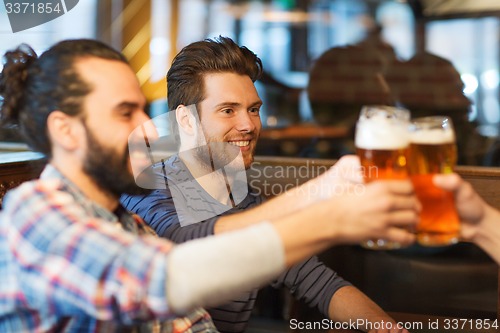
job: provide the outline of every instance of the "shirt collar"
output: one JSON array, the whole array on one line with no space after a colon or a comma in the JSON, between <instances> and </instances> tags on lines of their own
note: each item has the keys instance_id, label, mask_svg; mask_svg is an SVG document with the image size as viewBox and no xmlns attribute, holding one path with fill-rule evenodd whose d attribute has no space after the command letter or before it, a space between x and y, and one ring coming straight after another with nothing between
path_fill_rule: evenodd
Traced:
<instances>
[{"instance_id":1,"label":"shirt collar","mask_svg":"<svg viewBox=\"0 0 500 333\"><path fill-rule=\"evenodd\" d=\"M57 168L50 164L47 164L41 174L40 179L57 179L61 181L63 185L63 190L69 193L74 197L75 201L79 204L92 216L103 219L110 222L119 222L117 216L112 212L96 203L90 199L70 180L61 173Z\"/></svg>"}]
</instances>

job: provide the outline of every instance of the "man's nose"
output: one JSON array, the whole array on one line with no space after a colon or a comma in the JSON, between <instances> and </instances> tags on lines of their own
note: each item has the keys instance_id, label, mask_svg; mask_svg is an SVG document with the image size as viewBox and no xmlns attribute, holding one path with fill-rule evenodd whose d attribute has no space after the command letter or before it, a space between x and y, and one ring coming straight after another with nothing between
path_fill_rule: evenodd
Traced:
<instances>
[{"instance_id":1,"label":"man's nose","mask_svg":"<svg viewBox=\"0 0 500 333\"><path fill-rule=\"evenodd\" d=\"M256 127L251 115L247 112L243 112L238 115L237 120L236 126L235 126L238 131L245 132L251 132L255 131Z\"/></svg>"}]
</instances>

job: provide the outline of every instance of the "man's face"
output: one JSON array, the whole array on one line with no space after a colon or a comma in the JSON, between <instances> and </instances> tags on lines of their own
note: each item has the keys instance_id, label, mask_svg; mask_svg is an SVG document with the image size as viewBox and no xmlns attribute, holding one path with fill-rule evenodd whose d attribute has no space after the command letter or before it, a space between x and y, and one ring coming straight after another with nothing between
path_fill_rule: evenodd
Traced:
<instances>
[{"instance_id":1,"label":"man's face","mask_svg":"<svg viewBox=\"0 0 500 333\"><path fill-rule=\"evenodd\" d=\"M128 137L135 128L149 119L144 111L145 99L140 89L136 76L127 64L116 61L105 60L96 58L87 58L77 62L76 67L82 78L92 86L92 91L85 99L83 103L85 118L84 122L87 138L83 169L85 173L92 177L100 188L116 196L126 192L138 193L132 173L128 150ZM144 157L134 155L134 159L140 159Z\"/></svg>"},{"instance_id":2,"label":"man's face","mask_svg":"<svg viewBox=\"0 0 500 333\"><path fill-rule=\"evenodd\" d=\"M199 104L199 112L202 129L207 143L216 142L226 142L239 148L242 154L245 167L248 169L253 161L254 153L261 128L260 109L262 102L251 79L247 76L226 72L228 73L221 73L209 74L204 77L205 91L206 98Z\"/></svg>"}]
</instances>

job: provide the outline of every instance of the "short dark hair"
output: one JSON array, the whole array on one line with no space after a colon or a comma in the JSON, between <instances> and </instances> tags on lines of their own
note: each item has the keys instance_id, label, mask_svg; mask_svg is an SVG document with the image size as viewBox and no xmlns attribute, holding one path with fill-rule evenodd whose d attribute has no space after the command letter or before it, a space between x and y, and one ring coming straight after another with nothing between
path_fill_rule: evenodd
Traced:
<instances>
[{"instance_id":1,"label":"short dark hair","mask_svg":"<svg viewBox=\"0 0 500 333\"><path fill-rule=\"evenodd\" d=\"M166 76L168 93L167 99L169 110L173 110L182 104L187 106L200 103L205 97L204 78L205 74L230 72L249 76L253 82L259 79L262 74L262 63L259 57L246 47L237 45L234 41L226 37L219 36L218 38L205 40L192 43L185 47L176 55Z\"/></svg>"},{"instance_id":2,"label":"short dark hair","mask_svg":"<svg viewBox=\"0 0 500 333\"><path fill-rule=\"evenodd\" d=\"M129 63L123 55L100 41L85 39L60 41L38 57L30 46L23 44L13 50L7 52L4 56L5 64L0 76L0 95L3 99L1 107L1 120L3 124L18 125L26 141L34 150L44 153L47 157L51 157L51 145L47 130L47 118L52 111L59 110L71 116L77 116L82 115L82 99L92 91L92 87L79 76L74 65L77 59L92 57Z\"/></svg>"}]
</instances>

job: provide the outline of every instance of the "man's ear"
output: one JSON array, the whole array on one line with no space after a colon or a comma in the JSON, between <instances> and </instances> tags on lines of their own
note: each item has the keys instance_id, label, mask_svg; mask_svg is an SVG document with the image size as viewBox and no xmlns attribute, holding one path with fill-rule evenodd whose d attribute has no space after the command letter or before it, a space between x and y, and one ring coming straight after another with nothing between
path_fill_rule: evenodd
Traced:
<instances>
[{"instance_id":1,"label":"man's ear","mask_svg":"<svg viewBox=\"0 0 500 333\"><path fill-rule=\"evenodd\" d=\"M81 140L85 138L85 132L83 129L83 125L79 118L70 116L61 111L52 111L47 118L47 128L49 137L54 147L58 146L66 150L70 150L71 151L79 148L81 144Z\"/></svg>"},{"instance_id":2,"label":"man's ear","mask_svg":"<svg viewBox=\"0 0 500 333\"><path fill-rule=\"evenodd\" d=\"M196 120L189 107L180 104L175 111L176 113L176 120L180 131L184 132L186 134L191 136L195 135L196 131Z\"/></svg>"}]
</instances>

